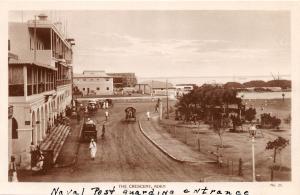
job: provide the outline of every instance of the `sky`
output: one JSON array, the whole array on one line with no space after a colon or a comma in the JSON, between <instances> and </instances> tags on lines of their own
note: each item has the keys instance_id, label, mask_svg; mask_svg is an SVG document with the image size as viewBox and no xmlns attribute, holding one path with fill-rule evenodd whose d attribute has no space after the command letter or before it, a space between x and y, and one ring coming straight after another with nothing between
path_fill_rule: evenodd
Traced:
<instances>
[{"instance_id":1,"label":"sky","mask_svg":"<svg viewBox=\"0 0 300 195\"><path fill-rule=\"evenodd\" d=\"M67 35L75 39L73 67L74 65L74 72L79 73L85 70L103 70L107 72L135 72L138 77L172 77L241 76L268 75L272 74L291 75L290 50L290 13L286 11L206 11L199 10L171 11L146 10L134 11L90 11L44 11L13 11L9 13L9 21L25 21L33 18L33 14L46 13L53 22L59 20L65 23Z\"/></svg>"}]
</instances>

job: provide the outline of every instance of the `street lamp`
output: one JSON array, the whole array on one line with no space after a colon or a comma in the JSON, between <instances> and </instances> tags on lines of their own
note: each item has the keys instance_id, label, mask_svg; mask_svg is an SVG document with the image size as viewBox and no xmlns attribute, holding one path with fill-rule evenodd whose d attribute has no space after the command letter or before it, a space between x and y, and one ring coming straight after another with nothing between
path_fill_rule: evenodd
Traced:
<instances>
[{"instance_id":1,"label":"street lamp","mask_svg":"<svg viewBox=\"0 0 300 195\"><path fill-rule=\"evenodd\" d=\"M255 144L254 146L255 142L256 128L254 124L252 125L251 126L249 130L249 134L252 138L252 181L254 182L256 181L255 174Z\"/></svg>"}]
</instances>

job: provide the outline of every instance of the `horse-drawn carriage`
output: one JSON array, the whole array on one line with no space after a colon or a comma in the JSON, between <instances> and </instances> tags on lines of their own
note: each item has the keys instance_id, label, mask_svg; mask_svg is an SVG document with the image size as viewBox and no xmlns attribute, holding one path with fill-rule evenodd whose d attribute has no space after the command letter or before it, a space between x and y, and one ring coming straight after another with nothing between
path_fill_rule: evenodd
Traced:
<instances>
[{"instance_id":1,"label":"horse-drawn carriage","mask_svg":"<svg viewBox=\"0 0 300 195\"><path fill-rule=\"evenodd\" d=\"M97 140L97 135L96 124L90 119L89 119L83 124L81 132L81 141L90 141L92 139Z\"/></svg>"},{"instance_id":2,"label":"horse-drawn carriage","mask_svg":"<svg viewBox=\"0 0 300 195\"><path fill-rule=\"evenodd\" d=\"M95 114L96 113L98 109L97 102L94 100L90 100L87 105L87 108L88 114Z\"/></svg>"},{"instance_id":3,"label":"horse-drawn carriage","mask_svg":"<svg viewBox=\"0 0 300 195\"><path fill-rule=\"evenodd\" d=\"M132 107L127 107L125 110L125 120L128 121L133 121L131 120L136 121L136 109Z\"/></svg>"}]
</instances>

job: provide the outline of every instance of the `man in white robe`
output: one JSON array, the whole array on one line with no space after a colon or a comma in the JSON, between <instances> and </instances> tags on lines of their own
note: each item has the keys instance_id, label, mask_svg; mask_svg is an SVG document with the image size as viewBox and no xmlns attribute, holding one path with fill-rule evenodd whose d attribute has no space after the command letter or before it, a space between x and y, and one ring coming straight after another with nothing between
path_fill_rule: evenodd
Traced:
<instances>
[{"instance_id":1,"label":"man in white robe","mask_svg":"<svg viewBox=\"0 0 300 195\"><path fill-rule=\"evenodd\" d=\"M93 140L95 139L91 139L91 141L89 147L92 160L94 160L96 155L97 150L97 146L95 141Z\"/></svg>"}]
</instances>

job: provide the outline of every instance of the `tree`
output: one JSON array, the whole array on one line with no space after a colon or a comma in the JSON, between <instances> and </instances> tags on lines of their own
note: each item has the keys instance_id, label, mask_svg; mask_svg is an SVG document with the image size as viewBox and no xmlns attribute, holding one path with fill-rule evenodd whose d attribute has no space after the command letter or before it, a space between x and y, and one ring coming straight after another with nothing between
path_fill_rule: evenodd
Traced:
<instances>
[{"instance_id":1,"label":"tree","mask_svg":"<svg viewBox=\"0 0 300 195\"><path fill-rule=\"evenodd\" d=\"M278 137L274 140L273 141L269 141L266 146L266 149L269 150L274 150L273 158L273 162L276 163L276 156L278 151L280 153L282 149L283 149L289 144L289 140L286 139L280 136Z\"/></svg>"},{"instance_id":2,"label":"tree","mask_svg":"<svg viewBox=\"0 0 300 195\"><path fill-rule=\"evenodd\" d=\"M249 121L250 122L254 120L255 118L256 113L256 109L254 108L250 108L246 110L245 111L245 120Z\"/></svg>"},{"instance_id":3,"label":"tree","mask_svg":"<svg viewBox=\"0 0 300 195\"><path fill-rule=\"evenodd\" d=\"M244 88L243 84L236 82L228 82L224 84L224 88L229 89L231 89Z\"/></svg>"},{"instance_id":4,"label":"tree","mask_svg":"<svg viewBox=\"0 0 300 195\"><path fill-rule=\"evenodd\" d=\"M244 87L267 87L268 85L265 81L261 80L255 80L251 81L243 83Z\"/></svg>"},{"instance_id":5,"label":"tree","mask_svg":"<svg viewBox=\"0 0 300 195\"><path fill-rule=\"evenodd\" d=\"M284 138L279 136L280 137L278 137L274 140L273 141L269 141L266 146L266 149L269 150L273 150L273 163L274 163L273 165L276 163L276 158L278 153L280 154L283 149L289 144L289 140L288 140ZM271 172L271 181L273 181L273 176L274 166L273 167L272 165Z\"/></svg>"},{"instance_id":6,"label":"tree","mask_svg":"<svg viewBox=\"0 0 300 195\"><path fill-rule=\"evenodd\" d=\"M281 119L278 118L274 116L272 116L268 113L265 113L261 114L261 124L263 127L272 128L278 128L281 123Z\"/></svg>"},{"instance_id":7,"label":"tree","mask_svg":"<svg viewBox=\"0 0 300 195\"><path fill-rule=\"evenodd\" d=\"M277 80L272 80L267 82L267 85L270 87L281 87L283 89L290 89L291 87L291 81L289 80L281 80L275 79Z\"/></svg>"},{"instance_id":8,"label":"tree","mask_svg":"<svg viewBox=\"0 0 300 195\"><path fill-rule=\"evenodd\" d=\"M223 135L228 127L229 127L230 121L230 119L229 118L224 116L221 113L220 116L213 121L213 129L215 133L219 136L220 140L220 147L223 148Z\"/></svg>"}]
</instances>

